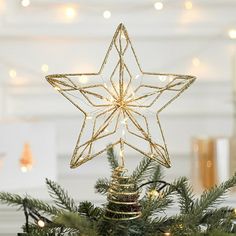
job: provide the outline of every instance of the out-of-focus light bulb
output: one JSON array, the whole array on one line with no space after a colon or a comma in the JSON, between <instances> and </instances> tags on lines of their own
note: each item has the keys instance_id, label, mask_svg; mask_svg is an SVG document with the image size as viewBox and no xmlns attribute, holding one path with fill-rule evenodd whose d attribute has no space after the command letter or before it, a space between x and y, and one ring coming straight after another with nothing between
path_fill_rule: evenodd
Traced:
<instances>
[{"instance_id":1,"label":"out-of-focus light bulb","mask_svg":"<svg viewBox=\"0 0 236 236\"><path fill-rule=\"evenodd\" d=\"M65 10L65 13L66 17L71 19L75 17L76 16L76 12L75 8L71 7L67 7Z\"/></svg>"},{"instance_id":2,"label":"out-of-focus light bulb","mask_svg":"<svg viewBox=\"0 0 236 236\"><path fill-rule=\"evenodd\" d=\"M88 77L84 75L82 76L80 76L79 81L80 83L85 84L88 82Z\"/></svg>"},{"instance_id":3,"label":"out-of-focus light bulb","mask_svg":"<svg viewBox=\"0 0 236 236\"><path fill-rule=\"evenodd\" d=\"M29 170L28 169L26 166L22 166L21 169L22 172L25 173Z\"/></svg>"},{"instance_id":4,"label":"out-of-focus light bulb","mask_svg":"<svg viewBox=\"0 0 236 236\"><path fill-rule=\"evenodd\" d=\"M163 3L159 1L154 4L154 8L157 10L162 10L164 5L163 4Z\"/></svg>"},{"instance_id":5,"label":"out-of-focus light bulb","mask_svg":"<svg viewBox=\"0 0 236 236\"><path fill-rule=\"evenodd\" d=\"M17 73L16 72L14 69L11 69L9 72L9 76L12 78L16 78Z\"/></svg>"},{"instance_id":6,"label":"out-of-focus light bulb","mask_svg":"<svg viewBox=\"0 0 236 236\"><path fill-rule=\"evenodd\" d=\"M196 67L198 67L200 65L200 61L199 58L196 57L192 59L192 64Z\"/></svg>"},{"instance_id":7,"label":"out-of-focus light bulb","mask_svg":"<svg viewBox=\"0 0 236 236\"><path fill-rule=\"evenodd\" d=\"M164 236L171 236L171 233L170 232L166 232L165 231Z\"/></svg>"},{"instance_id":8,"label":"out-of-focus light bulb","mask_svg":"<svg viewBox=\"0 0 236 236\"><path fill-rule=\"evenodd\" d=\"M55 86L54 89L58 91L60 91L60 88L57 86Z\"/></svg>"},{"instance_id":9,"label":"out-of-focus light bulb","mask_svg":"<svg viewBox=\"0 0 236 236\"><path fill-rule=\"evenodd\" d=\"M47 64L43 64L41 67L42 72L47 73L49 69L49 66Z\"/></svg>"},{"instance_id":10,"label":"out-of-focus light bulb","mask_svg":"<svg viewBox=\"0 0 236 236\"><path fill-rule=\"evenodd\" d=\"M103 12L103 16L105 19L109 19L111 16L111 12L107 10Z\"/></svg>"},{"instance_id":11,"label":"out-of-focus light bulb","mask_svg":"<svg viewBox=\"0 0 236 236\"><path fill-rule=\"evenodd\" d=\"M161 82L165 82L167 77L165 76L160 76L162 75L158 76L158 77Z\"/></svg>"},{"instance_id":12,"label":"out-of-focus light bulb","mask_svg":"<svg viewBox=\"0 0 236 236\"><path fill-rule=\"evenodd\" d=\"M187 10L191 10L193 7L193 5L191 1L185 1L185 9Z\"/></svg>"},{"instance_id":13,"label":"out-of-focus light bulb","mask_svg":"<svg viewBox=\"0 0 236 236\"><path fill-rule=\"evenodd\" d=\"M228 31L228 35L230 39L236 39L236 29L231 29Z\"/></svg>"},{"instance_id":14,"label":"out-of-focus light bulb","mask_svg":"<svg viewBox=\"0 0 236 236\"><path fill-rule=\"evenodd\" d=\"M22 0L21 3L22 6L24 7L28 7L30 4L31 3L30 0Z\"/></svg>"},{"instance_id":15,"label":"out-of-focus light bulb","mask_svg":"<svg viewBox=\"0 0 236 236\"><path fill-rule=\"evenodd\" d=\"M38 220L37 225L38 223L38 226L42 228L45 227L45 222L41 220Z\"/></svg>"},{"instance_id":16,"label":"out-of-focus light bulb","mask_svg":"<svg viewBox=\"0 0 236 236\"><path fill-rule=\"evenodd\" d=\"M86 119L88 120L92 120L94 118L91 116L87 116Z\"/></svg>"},{"instance_id":17,"label":"out-of-focus light bulb","mask_svg":"<svg viewBox=\"0 0 236 236\"><path fill-rule=\"evenodd\" d=\"M153 189L154 190L150 190L147 194L149 198L153 199L157 199L160 195L160 194L157 190Z\"/></svg>"}]
</instances>

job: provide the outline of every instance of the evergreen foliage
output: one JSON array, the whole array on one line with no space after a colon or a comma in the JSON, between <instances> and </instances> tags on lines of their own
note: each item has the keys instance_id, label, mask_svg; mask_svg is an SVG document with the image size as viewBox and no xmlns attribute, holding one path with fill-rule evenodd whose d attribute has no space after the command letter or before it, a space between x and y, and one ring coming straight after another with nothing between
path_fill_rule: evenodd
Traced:
<instances>
[{"instance_id":1,"label":"evergreen foliage","mask_svg":"<svg viewBox=\"0 0 236 236\"><path fill-rule=\"evenodd\" d=\"M104 218L105 210L105 206L99 207L87 201L81 202L77 205L75 201L56 183L47 179L46 182L50 195L56 205L50 205L42 201L29 197L22 197L16 194L4 193L0 193L0 203L7 204L13 206L18 206L24 210L25 214L29 217L30 221L26 218L26 223L22 228L24 233L18 235L51 236L49 235L88 236L156 236L167 235L169 231L169 235L218 236L229 236L236 235L236 224L235 226L236 213L233 208L225 207L217 207L228 190L236 185L236 174L227 181L206 191L198 198L194 196L192 188L186 178L182 177L176 180L172 183L166 183L163 179L163 174L160 166L149 159L144 158L133 172L131 176L132 180L136 182L140 191L142 190L140 201L142 216L138 219L126 221L108 220ZM110 181L106 178L99 178L95 186L95 190L101 194L107 194ZM116 169L118 165L118 161L112 148L108 148L108 160L112 171ZM177 215L169 216L165 211L172 206L176 200L179 206L179 211ZM44 220L45 226L41 228L37 225L37 220ZM48 220L43 214L51 218Z\"/></svg>"}]
</instances>

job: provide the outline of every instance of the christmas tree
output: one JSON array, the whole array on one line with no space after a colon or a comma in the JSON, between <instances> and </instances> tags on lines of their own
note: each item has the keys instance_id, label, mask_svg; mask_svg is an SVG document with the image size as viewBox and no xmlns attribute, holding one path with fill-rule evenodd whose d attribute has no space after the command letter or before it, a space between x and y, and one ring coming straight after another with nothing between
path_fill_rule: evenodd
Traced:
<instances>
[{"instance_id":1,"label":"christmas tree","mask_svg":"<svg viewBox=\"0 0 236 236\"><path fill-rule=\"evenodd\" d=\"M200 197L196 198L188 181L184 176L171 183L164 181L161 167L154 161L144 157L129 178L124 174L125 183L129 185L125 192L132 192L131 198L124 194L117 199L117 195L111 194L111 188L114 188L114 171L123 172L119 170L118 160L114 153L112 148L109 148L107 154L113 176L111 181L106 178L101 178L97 180L95 187L97 193L108 195L108 203L102 206L96 206L92 203L87 201L81 202L77 204L57 183L46 179L46 183L51 197L55 204L50 205L40 200L29 197L22 197L16 194L4 193L0 193L0 202L6 204L13 206L19 206L25 212L26 222L22 228L24 233L18 235L59 235L73 235L94 236L98 235L105 236L138 235L142 236L173 235L211 235L213 236L236 235L236 227L235 222L236 216L236 212L234 208L224 207L217 208L216 206L223 200L222 198L232 187L236 186L236 174L226 182L209 190L204 191ZM172 207L175 202L179 205L179 211L176 215L168 216L166 210ZM135 219L124 220L120 220L118 212L123 212L127 218L128 213ZM132 204L125 207L111 201L115 198L116 201L123 202L132 202ZM140 217L134 217L140 210ZM122 188L118 188L119 192L123 192ZM107 209L112 209L114 215ZM139 184L136 186L133 185L134 182Z\"/></svg>"}]
</instances>

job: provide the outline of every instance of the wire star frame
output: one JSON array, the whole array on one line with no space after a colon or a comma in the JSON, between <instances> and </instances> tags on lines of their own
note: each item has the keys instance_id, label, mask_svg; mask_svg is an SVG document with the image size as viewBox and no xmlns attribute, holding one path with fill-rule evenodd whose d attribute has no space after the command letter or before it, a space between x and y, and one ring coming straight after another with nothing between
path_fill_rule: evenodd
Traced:
<instances>
[{"instance_id":1,"label":"wire star frame","mask_svg":"<svg viewBox=\"0 0 236 236\"><path fill-rule=\"evenodd\" d=\"M165 74L146 72L142 70L127 31L124 25L120 24L116 30L103 62L100 69L97 73L55 74L46 76L47 81L59 92L82 112L83 116L82 124L79 135L70 165L73 169L88 161L105 152L108 144L113 147L119 149L121 166L125 166L125 151L135 151L153 160L166 167L170 167L170 159L162 127L160 121L159 114L185 90L194 82L195 77L187 75Z\"/></svg>"}]
</instances>

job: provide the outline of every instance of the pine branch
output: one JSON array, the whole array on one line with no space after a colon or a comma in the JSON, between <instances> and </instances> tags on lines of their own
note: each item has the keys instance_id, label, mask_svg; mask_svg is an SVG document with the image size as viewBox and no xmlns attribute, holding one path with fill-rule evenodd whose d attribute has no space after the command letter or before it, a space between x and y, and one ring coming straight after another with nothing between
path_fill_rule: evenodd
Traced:
<instances>
[{"instance_id":1,"label":"pine branch","mask_svg":"<svg viewBox=\"0 0 236 236\"><path fill-rule=\"evenodd\" d=\"M162 179L163 179L163 175L162 173L161 166L159 165L157 165L154 172L151 177L150 179L149 177L149 181L153 183L150 183L147 188L147 191L154 190L152 189L157 189L157 188L159 185L158 181Z\"/></svg>"},{"instance_id":2,"label":"pine branch","mask_svg":"<svg viewBox=\"0 0 236 236\"><path fill-rule=\"evenodd\" d=\"M85 201L83 202L81 202L79 206L78 211L83 214L87 217L92 220L97 220L101 217L103 212L101 208L97 207L94 206L91 202Z\"/></svg>"},{"instance_id":3,"label":"pine branch","mask_svg":"<svg viewBox=\"0 0 236 236\"><path fill-rule=\"evenodd\" d=\"M69 228L63 229L62 227L58 227L54 225L55 226L46 226L43 228L39 228L38 225L34 224L29 224L29 232L25 235L30 236L64 236L65 234L71 236L75 236L79 234L74 234L79 231L74 229ZM25 226L23 226L23 230L25 233L27 232Z\"/></svg>"},{"instance_id":4,"label":"pine branch","mask_svg":"<svg viewBox=\"0 0 236 236\"><path fill-rule=\"evenodd\" d=\"M77 213L67 212L63 212L63 213L57 216L54 220L55 223L62 225L67 229L71 229L76 230L81 234L79 235L87 235L96 236L97 234L95 227L90 221L83 217L82 217Z\"/></svg>"},{"instance_id":5,"label":"pine branch","mask_svg":"<svg viewBox=\"0 0 236 236\"><path fill-rule=\"evenodd\" d=\"M115 155L113 147L109 146L108 145L107 152L107 158L109 163L112 170L116 169L119 165L116 155Z\"/></svg>"},{"instance_id":6,"label":"pine branch","mask_svg":"<svg viewBox=\"0 0 236 236\"><path fill-rule=\"evenodd\" d=\"M202 218L200 224L206 224L207 226L207 231L209 232L215 229L217 229L221 230L225 232L229 232L230 234L232 227L232 220L235 218L234 213L234 209L227 207L222 207L222 208L210 210L205 213Z\"/></svg>"},{"instance_id":7,"label":"pine branch","mask_svg":"<svg viewBox=\"0 0 236 236\"><path fill-rule=\"evenodd\" d=\"M146 220L153 217L159 212L166 210L173 202L174 201L167 196L163 198L161 196L154 199L152 199L145 197L144 198L141 202L142 208L142 218Z\"/></svg>"},{"instance_id":8,"label":"pine branch","mask_svg":"<svg viewBox=\"0 0 236 236\"><path fill-rule=\"evenodd\" d=\"M179 198L180 210L181 214L186 214L191 211L194 203L193 197L194 199L193 191L192 187L188 184L188 180L184 177L182 178L180 178L174 185L179 196Z\"/></svg>"},{"instance_id":9,"label":"pine branch","mask_svg":"<svg viewBox=\"0 0 236 236\"><path fill-rule=\"evenodd\" d=\"M99 178L96 183L95 186L95 188L96 192L97 192L104 195L105 194L106 194L109 188L109 184L110 184L109 180L106 178Z\"/></svg>"},{"instance_id":10,"label":"pine branch","mask_svg":"<svg viewBox=\"0 0 236 236\"><path fill-rule=\"evenodd\" d=\"M150 175L150 172L153 172L153 168L156 168L156 162L155 164L153 160L149 159L151 158L144 157L140 162L139 164L133 172L131 177L132 177L134 181L138 182L142 182L142 181L147 179Z\"/></svg>"},{"instance_id":11,"label":"pine branch","mask_svg":"<svg viewBox=\"0 0 236 236\"><path fill-rule=\"evenodd\" d=\"M46 183L49 191L49 195L53 198L53 200L56 204L59 207L66 210L73 212L77 212L77 208L75 203L73 199L70 198L68 194L61 186L54 182L48 179L46 179Z\"/></svg>"},{"instance_id":12,"label":"pine branch","mask_svg":"<svg viewBox=\"0 0 236 236\"><path fill-rule=\"evenodd\" d=\"M207 210L207 209L212 207L219 203L222 197L228 190L236 185L236 173L235 173L232 178L231 178L217 187L217 186L207 191L204 191L204 192L200 198L201 199L196 200L193 210L193 215L198 216L199 216Z\"/></svg>"},{"instance_id":13,"label":"pine branch","mask_svg":"<svg viewBox=\"0 0 236 236\"><path fill-rule=\"evenodd\" d=\"M51 215L56 215L62 212L57 208L37 199L27 197L27 203L29 207L34 208L43 213L45 213ZM13 194L4 192L0 192L0 202L3 202L1 203L6 204L12 206L19 206L22 208L25 198L23 198L20 196L16 194Z\"/></svg>"}]
</instances>

